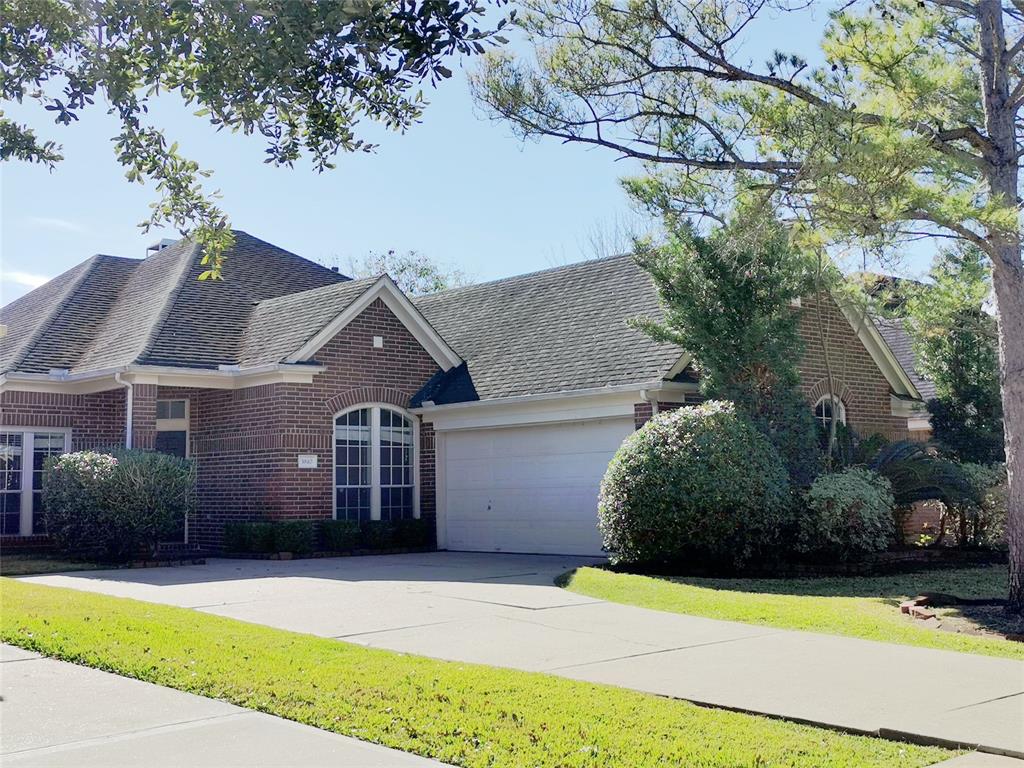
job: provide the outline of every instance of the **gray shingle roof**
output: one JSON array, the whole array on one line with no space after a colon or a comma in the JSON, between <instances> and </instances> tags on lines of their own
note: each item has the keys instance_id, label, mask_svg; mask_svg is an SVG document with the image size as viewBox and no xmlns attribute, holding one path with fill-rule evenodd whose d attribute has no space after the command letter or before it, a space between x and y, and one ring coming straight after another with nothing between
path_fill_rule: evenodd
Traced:
<instances>
[{"instance_id":1,"label":"gray shingle roof","mask_svg":"<svg viewBox=\"0 0 1024 768\"><path fill-rule=\"evenodd\" d=\"M185 240L141 260L96 256L0 310L0 321L9 327L0 349L1 371L46 372L52 368L69 368L74 374L136 364L212 368L222 364L248 366L281 362L306 343L376 282L376 278L352 281L328 269L238 231L235 245L227 255L223 282L199 282L199 249ZM431 381L421 398L441 403L599 388L661 380L683 352L675 345L656 343L626 323L632 317L660 318L662 314L653 282L627 255L596 260L421 297L414 302L432 326L466 363Z\"/></svg>"},{"instance_id":2,"label":"gray shingle roof","mask_svg":"<svg viewBox=\"0 0 1024 768\"><path fill-rule=\"evenodd\" d=\"M0 371L17 370L32 373L47 373L51 368L71 368L84 348L93 343L99 330L99 322L134 268L137 261L104 255L96 255L0 310L0 320L7 328L6 335L0 339Z\"/></svg>"},{"instance_id":3,"label":"gray shingle roof","mask_svg":"<svg viewBox=\"0 0 1024 768\"><path fill-rule=\"evenodd\" d=\"M880 334L922 397L926 401L936 396L935 383L919 372L916 356L914 352L912 342L903 320L899 319L875 318L875 324Z\"/></svg>"},{"instance_id":4,"label":"gray shingle roof","mask_svg":"<svg viewBox=\"0 0 1024 768\"><path fill-rule=\"evenodd\" d=\"M256 305L251 315L249 324L242 338L239 354L239 362L242 366L281 361L299 349L375 283L378 277L338 283L265 300Z\"/></svg>"},{"instance_id":5,"label":"gray shingle roof","mask_svg":"<svg viewBox=\"0 0 1024 768\"><path fill-rule=\"evenodd\" d=\"M431 400L438 404L471 399L489 399L643 383L662 379L683 353L676 345L655 342L627 323L633 317L663 318L655 285L629 256L614 256L415 298L414 304L467 364L426 386L419 400Z\"/></svg>"},{"instance_id":6,"label":"gray shingle roof","mask_svg":"<svg viewBox=\"0 0 1024 768\"><path fill-rule=\"evenodd\" d=\"M143 260L95 256L0 310L0 322L9 327L0 347L0 371L45 372L52 368L69 368L75 373L118 367L133 363L207 368L238 363L241 345L251 317L261 301L349 280L345 276L237 230L235 245L228 251L223 281L199 282L199 249L189 241L181 241Z\"/></svg>"}]
</instances>

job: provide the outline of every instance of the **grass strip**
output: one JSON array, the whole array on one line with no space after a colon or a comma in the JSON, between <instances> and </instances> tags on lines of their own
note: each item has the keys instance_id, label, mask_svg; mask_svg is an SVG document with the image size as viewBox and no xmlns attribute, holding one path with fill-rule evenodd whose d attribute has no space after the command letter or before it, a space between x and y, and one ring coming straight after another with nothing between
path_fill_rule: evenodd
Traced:
<instances>
[{"instance_id":1,"label":"grass strip","mask_svg":"<svg viewBox=\"0 0 1024 768\"><path fill-rule=\"evenodd\" d=\"M1024 660L1024 644L993 636L951 633L923 626L900 613L899 602L922 592L939 592L965 598L997 596L1003 593L1008 579L1005 565L871 577L810 578L798 579L718 579L644 576L610 571L602 568L580 568L563 580L563 587L583 595L646 608L773 627L841 635L886 642Z\"/></svg>"},{"instance_id":2,"label":"grass strip","mask_svg":"<svg viewBox=\"0 0 1024 768\"><path fill-rule=\"evenodd\" d=\"M784 767L796 768L929 766L954 754L943 749L898 743L689 704L608 686L578 682L552 676L405 655L247 623L185 609L0 578L0 640L53 657L217 699L350 736L462 766L497 768L531 766L621 766L631 768L676 765L692 768Z\"/></svg>"}]
</instances>

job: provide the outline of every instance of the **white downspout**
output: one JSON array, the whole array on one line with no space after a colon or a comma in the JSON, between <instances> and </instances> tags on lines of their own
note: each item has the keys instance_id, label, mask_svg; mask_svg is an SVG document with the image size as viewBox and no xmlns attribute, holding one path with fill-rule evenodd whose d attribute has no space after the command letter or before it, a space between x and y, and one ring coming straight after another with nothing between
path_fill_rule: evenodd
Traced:
<instances>
[{"instance_id":1,"label":"white downspout","mask_svg":"<svg viewBox=\"0 0 1024 768\"><path fill-rule=\"evenodd\" d=\"M126 424L125 445L126 449L132 449L133 418L133 383L125 381L121 378L121 373L117 372L114 377L115 381L126 389Z\"/></svg>"},{"instance_id":2,"label":"white downspout","mask_svg":"<svg viewBox=\"0 0 1024 768\"><path fill-rule=\"evenodd\" d=\"M652 408L652 417L659 413L659 404L656 395L652 395L648 389L640 389L640 395L641 399L649 403Z\"/></svg>"}]
</instances>

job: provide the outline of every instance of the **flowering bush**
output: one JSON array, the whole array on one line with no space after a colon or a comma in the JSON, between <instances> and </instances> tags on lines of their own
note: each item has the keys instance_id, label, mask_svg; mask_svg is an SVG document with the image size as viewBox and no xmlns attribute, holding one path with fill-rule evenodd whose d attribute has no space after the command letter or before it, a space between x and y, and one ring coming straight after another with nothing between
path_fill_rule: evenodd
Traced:
<instances>
[{"instance_id":1,"label":"flowering bush","mask_svg":"<svg viewBox=\"0 0 1024 768\"><path fill-rule=\"evenodd\" d=\"M105 533L100 522L105 513L108 486L118 461L113 455L89 451L80 451L49 458L44 466L42 497L45 511L45 524L47 531L59 549L66 552L85 556L101 554L104 550Z\"/></svg>"},{"instance_id":2,"label":"flowering bush","mask_svg":"<svg viewBox=\"0 0 1024 768\"><path fill-rule=\"evenodd\" d=\"M873 471L863 468L853 468L838 473L823 475L817 478L805 495L805 506L799 517L796 547L798 551L838 557L844 559L863 554L885 550L895 541L894 499L890 481Z\"/></svg>"},{"instance_id":3,"label":"flowering bush","mask_svg":"<svg viewBox=\"0 0 1024 768\"><path fill-rule=\"evenodd\" d=\"M162 454L138 451L117 451L114 455L89 451L80 451L48 459L44 467L43 496L46 530L59 548L69 554L118 560L153 551L159 541L179 537L189 510L194 502L195 475L190 461Z\"/></svg>"},{"instance_id":4,"label":"flowering bush","mask_svg":"<svg viewBox=\"0 0 1024 768\"><path fill-rule=\"evenodd\" d=\"M737 566L772 549L788 516L790 493L786 469L773 445L729 402L709 401L701 405L659 414L625 440L608 467L601 486L598 522L605 546L615 561L631 563L688 562Z\"/></svg>"}]
</instances>

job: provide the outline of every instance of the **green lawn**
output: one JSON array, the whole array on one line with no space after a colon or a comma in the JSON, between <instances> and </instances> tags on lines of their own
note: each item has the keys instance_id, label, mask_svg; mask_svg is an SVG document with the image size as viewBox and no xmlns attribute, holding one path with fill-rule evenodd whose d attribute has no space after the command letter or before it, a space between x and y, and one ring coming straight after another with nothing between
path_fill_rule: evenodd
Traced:
<instances>
[{"instance_id":1,"label":"green lawn","mask_svg":"<svg viewBox=\"0 0 1024 768\"><path fill-rule=\"evenodd\" d=\"M72 571L91 570L101 568L108 568L112 566L51 556L35 554L17 554L0 556L0 576L17 576Z\"/></svg>"},{"instance_id":2,"label":"green lawn","mask_svg":"<svg viewBox=\"0 0 1024 768\"><path fill-rule=\"evenodd\" d=\"M952 756L949 751L858 736L694 705L626 690L543 675L404 655L232 620L185 609L0 579L0 639L47 655L214 698L454 764L494 768L528 766L618 766L637 768L645 766L833 768L857 766L926 766Z\"/></svg>"},{"instance_id":3,"label":"green lawn","mask_svg":"<svg viewBox=\"0 0 1024 768\"><path fill-rule=\"evenodd\" d=\"M788 579L723 579L651 577L614 572L598 568L580 568L568 577L564 586L572 591L597 598L654 609L769 626L850 636L881 641L1020 659L1024 661L1024 644L996 637L960 634L928 628L900 613L898 603L921 592L939 592L965 598L992 597L1005 594L1008 574L1005 565L954 570L941 570L881 577L855 577ZM993 621L1002 609L990 609ZM956 614L962 609L948 609L945 613Z\"/></svg>"}]
</instances>

